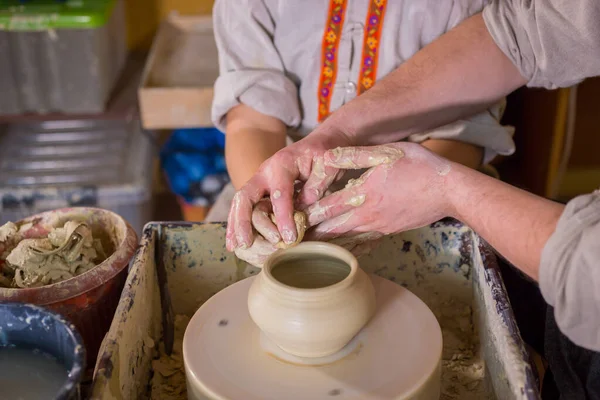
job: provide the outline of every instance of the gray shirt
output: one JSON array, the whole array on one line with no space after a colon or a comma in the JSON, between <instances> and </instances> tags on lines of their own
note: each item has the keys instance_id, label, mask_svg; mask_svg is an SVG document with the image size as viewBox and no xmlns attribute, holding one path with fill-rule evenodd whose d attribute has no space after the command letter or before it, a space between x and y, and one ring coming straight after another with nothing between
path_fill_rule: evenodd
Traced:
<instances>
[{"instance_id":1,"label":"gray shirt","mask_svg":"<svg viewBox=\"0 0 600 400\"><path fill-rule=\"evenodd\" d=\"M236 105L243 103L264 114L278 118L290 128L289 136L296 140L310 133L318 124L318 97L320 80L323 69L322 46L328 15L330 0L217 0L213 12L215 37L219 53L220 75L216 81L211 120L224 132L227 112ZM420 49L465 19L482 10L489 0L387 0L380 38L377 44L377 79L381 79L415 54ZM339 36L337 50L337 71L330 96L330 111L332 112L357 96L368 11L371 0L348 0ZM498 154L509 155L514 152L513 129L499 124L505 105L503 100L487 111L469 119L461 120L438 129L410 136L408 140L419 142L429 139L455 139L485 148L484 162L488 162Z\"/></svg>"},{"instance_id":2,"label":"gray shirt","mask_svg":"<svg viewBox=\"0 0 600 400\"><path fill-rule=\"evenodd\" d=\"M600 192L597 191L591 194L578 197L568 203L559 221L555 231L545 246L542 255L539 274L539 282L542 293L547 302L555 308L555 318L558 326L564 334L576 344L589 349L600 351Z\"/></svg>"},{"instance_id":3,"label":"gray shirt","mask_svg":"<svg viewBox=\"0 0 600 400\"><path fill-rule=\"evenodd\" d=\"M529 81L528 86L551 88L570 86L588 77L600 75L600 0L583 0L575 2L568 0L496 0L485 8L483 15L489 31L499 47ZM547 302L554 307L556 323L566 336L577 345L600 352L600 194L596 192L588 195L581 196L569 202L559 221L555 231L545 246L542 255L539 274L540 288Z\"/></svg>"}]
</instances>

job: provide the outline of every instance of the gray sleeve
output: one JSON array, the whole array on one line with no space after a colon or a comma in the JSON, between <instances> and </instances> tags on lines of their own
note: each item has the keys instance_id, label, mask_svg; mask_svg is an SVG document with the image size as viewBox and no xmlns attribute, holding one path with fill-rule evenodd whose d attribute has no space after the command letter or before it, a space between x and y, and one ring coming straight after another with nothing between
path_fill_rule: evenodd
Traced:
<instances>
[{"instance_id":1,"label":"gray sleeve","mask_svg":"<svg viewBox=\"0 0 600 400\"><path fill-rule=\"evenodd\" d=\"M297 87L286 74L280 56L273 43L274 20L263 0L217 0L213 9L214 33L219 55L219 65L220 75L215 83L212 110L212 120L216 127L225 132L225 117L229 110L240 104L244 104L262 113L279 119L288 126L296 127L301 121Z\"/></svg>"},{"instance_id":2,"label":"gray sleeve","mask_svg":"<svg viewBox=\"0 0 600 400\"><path fill-rule=\"evenodd\" d=\"M514 133L514 127L500 125L500 121L505 109L506 102L504 98L503 100L484 112L475 115L467 119L459 120L445 126L421 133L411 135L406 139L413 142L422 142L428 139L440 139L455 140L479 146L484 148L483 164L488 163L498 155L510 155L514 153L515 149L515 145L512 138Z\"/></svg>"},{"instance_id":3,"label":"gray sleeve","mask_svg":"<svg viewBox=\"0 0 600 400\"><path fill-rule=\"evenodd\" d=\"M596 351L600 351L600 191L578 197L569 202L559 220L555 231L543 249L539 274L539 284L545 300L554 307L555 319L560 330L575 344Z\"/></svg>"},{"instance_id":4,"label":"gray sleeve","mask_svg":"<svg viewBox=\"0 0 600 400\"><path fill-rule=\"evenodd\" d=\"M600 0L494 0L483 10L483 18L494 41L528 81L528 86L552 89L559 87L568 87L589 77L600 75Z\"/></svg>"}]
</instances>

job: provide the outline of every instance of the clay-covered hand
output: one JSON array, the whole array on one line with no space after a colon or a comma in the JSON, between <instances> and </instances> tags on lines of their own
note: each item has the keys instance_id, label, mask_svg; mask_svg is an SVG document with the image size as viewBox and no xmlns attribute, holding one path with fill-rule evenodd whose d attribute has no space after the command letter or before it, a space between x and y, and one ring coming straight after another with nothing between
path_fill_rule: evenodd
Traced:
<instances>
[{"instance_id":1,"label":"clay-covered hand","mask_svg":"<svg viewBox=\"0 0 600 400\"><path fill-rule=\"evenodd\" d=\"M277 223L275 215L273 213L272 202L268 199L261 199L255 206L252 212L252 226L254 230L254 240L252 245L247 248L238 247L234 251L237 257L257 267L262 267L269 256L278 249L290 247L299 243L303 239L307 226L307 220L306 215L302 212L294 212L294 217L295 229L298 233L297 241L287 245L277 234Z\"/></svg>"},{"instance_id":2,"label":"clay-covered hand","mask_svg":"<svg viewBox=\"0 0 600 400\"><path fill-rule=\"evenodd\" d=\"M277 250L293 246L299 243L303 240L307 227L307 217L305 213L300 211L294 211L294 217L295 225L298 235L297 241L291 244L287 244L282 241L277 241L277 237L272 234L273 230L277 228L276 218L272 212L272 203L267 199L263 199L257 203L253 210L252 217L252 223L255 238L253 244L248 248L238 248L234 250L237 257L257 267L262 268L267 259ZM330 242L345 248L354 254L357 258L369 253L379 243L379 238L383 235L368 233L349 238L342 237L330 240Z\"/></svg>"},{"instance_id":3,"label":"clay-covered hand","mask_svg":"<svg viewBox=\"0 0 600 400\"><path fill-rule=\"evenodd\" d=\"M431 152L418 144L404 142L395 144L367 147L354 147L338 148L327 152L324 156L326 166L343 169L356 169L369 168L360 178L349 182L346 188L327 196L310 206L307 210L309 226L314 227L307 234L308 240L353 240L364 243L382 236L427 225L449 215L449 206L446 201L447 177L453 167L451 162Z\"/></svg>"},{"instance_id":4,"label":"clay-covered hand","mask_svg":"<svg viewBox=\"0 0 600 400\"><path fill-rule=\"evenodd\" d=\"M256 267L262 268L267 259L279 248L276 247L261 236L262 235L257 234L251 247L247 248L236 248L234 251L236 257Z\"/></svg>"},{"instance_id":5,"label":"clay-covered hand","mask_svg":"<svg viewBox=\"0 0 600 400\"><path fill-rule=\"evenodd\" d=\"M291 244L297 241L298 233L295 227L294 214L295 185L299 181L303 183L302 188L297 196L298 204L311 204L320 199L325 191L337 177L338 169L324 166L323 155L328 149L332 148L327 140L308 137L279 151L263 163L258 171L234 196L228 219L228 225L226 237L226 246L229 251L233 251L238 248L247 249L253 244L255 237L252 227L253 208L267 195L273 206L273 212L277 221L277 229L272 226L264 226L264 231L260 231L269 242L273 244L282 240L287 244Z\"/></svg>"}]
</instances>

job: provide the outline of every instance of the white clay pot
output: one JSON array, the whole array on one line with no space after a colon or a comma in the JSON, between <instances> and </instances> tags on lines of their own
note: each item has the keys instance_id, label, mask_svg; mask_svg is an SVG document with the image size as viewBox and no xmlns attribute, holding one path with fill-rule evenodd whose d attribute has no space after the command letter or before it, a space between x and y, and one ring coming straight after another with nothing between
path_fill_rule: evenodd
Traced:
<instances>
[{"instance_id":1,"label":"white clay pot","mask_svg":"<svg viewBox=\"0 0 600 400\"><path fill-rule=\"evenodd\" d=\"M249 290L248 307L251 318L267 337L283 350L295 356L308 358L328 356L341 350L361 330L374 314L376 306L375 292L369 276L359 267L357 259L348 251L336 245L320 242L304 242L292 248L277 251L266 262L261 273L256 277Z\"/></svg>"}]
</instances>

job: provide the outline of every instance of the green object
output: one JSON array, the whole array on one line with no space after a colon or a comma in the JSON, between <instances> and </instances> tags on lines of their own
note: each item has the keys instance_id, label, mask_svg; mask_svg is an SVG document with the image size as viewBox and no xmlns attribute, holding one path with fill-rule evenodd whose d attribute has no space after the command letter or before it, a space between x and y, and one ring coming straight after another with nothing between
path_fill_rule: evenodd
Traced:
<instances>
[{"instance_id":1,"label":"green object","mask_svg":"<svg viewBox=\"0 0 600 400\"><path fill-rule=\"evenodd\" d=\"M7 31L38 31L52 29L91 29L103 26L107 23L117 0L68 0L64 1L50 0L31 0L27 1L13 0L0 0L0 30Z\"/></svg>"}]
</instances>

